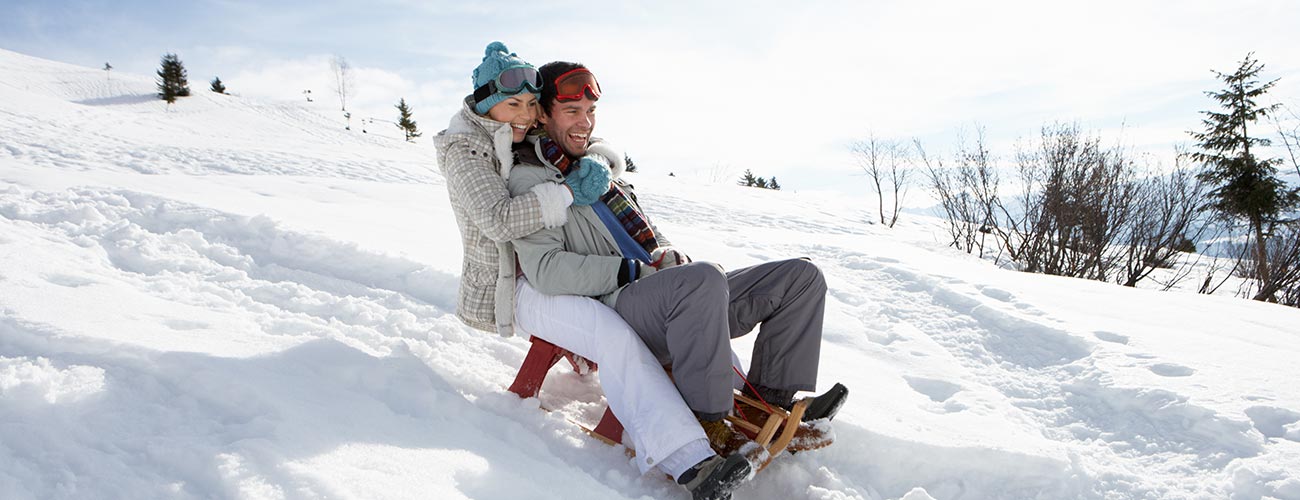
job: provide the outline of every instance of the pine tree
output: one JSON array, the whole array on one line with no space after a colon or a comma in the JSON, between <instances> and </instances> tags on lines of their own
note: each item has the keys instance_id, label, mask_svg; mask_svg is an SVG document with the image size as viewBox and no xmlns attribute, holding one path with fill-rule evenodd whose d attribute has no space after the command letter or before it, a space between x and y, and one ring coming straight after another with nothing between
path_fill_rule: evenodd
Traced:
<instances>
[{"instance_id":1,"label":"pine tree","mask_svg":"<svg viewBox=\"0 0 1300 500\"><path fill-rule=\"evenodd\" d=\"M215 77L211 82L211 91L221 94L226 94L226 88L221 81L219 77Z\"/></svg>"},{"instance_id":2,"label":"pine tree","mask_svg":"<svg viewBox=\"0 0 1300 500\"><path fill-rule=\"evenodd\" d=\"M633 173L637 172L637 168L633 160L629 156L625 154L626 172Z\"/></svg>"},{"instance_id":3,"label":"pine tree","mask_svg":"<svg viewBox=\"0 0 1300 500\"><path fill-rule=\"evenodd\" d=\"M420 137L422 134L418 131L416 122L411 119L411 109L405 102L403 97L395 107L399 110L399 116L398 127L403 130L407 141L411 141L413 138Z\"/></svg>"},{"instance_id":4,"label":"pine tree","mask_svg":"<svg viewBox=\"0 0 1300 500\"><path fill-rule=\"evenodd\" d=\"M780 190L781 188L776 179L774 175L773 177L771 177L768 183L768 187L771 189L776 190Z\"/></svg>"},{"instance_id":5,"label":"pine tree","mask_svg":"<svg viewBox=\"0 0 1300 500\"><path fill-rule=\"evenodd\" d=\"M738 180L738 185L749 187L757 186L757 179L752 173L750 169L746 169L739 182Z\"/></svg>"},{"instance_id":6,"label":"pine tree","mask_svg":"<svg viewBox=\"0 0 1300 500\"><path fill-rule=\"evenodd\" d=\"M159 91L158 96L170 104L175 102L176 98L191 95L188 87L187 76L183 64L175 54L169 53L163 56L160 68L157 73L159 80L157 84Z\"/></svg>"},{"instance_id":7,"label":"pine tree","mask_svg":"<svg viewBox=\"0 0 1300 500\"><path fill-rule=\"evenodd\" d=\"M762 177L756 178L754 186L759 188L763 188L765 189L769 187L767 181Z\"/></svg>"},{"instance_id":8,"label":"pine tree","mask_svg":"<svg viewBox=\"0 0 1300 500\"><path fill-rule=\"evenodd\" d=\"M1264 106L1255 102L1276 83L1277 79L1262 84L1256 79L1264 66L1248 54L1233 74L1215 73L1226 85L1222 91L1205 92L1224 108L1224 112L1203 111L1205 132L1191 132L1201 150L1193 154L1193 158L1203 163L1204 169L1197 177L1214 187L1210 194L1212 209L1228 218L1245 219L1254 239L1255 278L1266 284L1271 280L1265 236L1278 221L1279 214L1293 209L1300 201L1297 189L1290 189L1277 177L1276 158L1257 158L1251 147L1268 147L1269 139L1252 137L1249 129L1258 119L1268 117L1279 105ZM1269 300L1271 293L1254 299Z\"/></svg>"},{"instance_id":9,"label":"pine tree","mask_svg":"<svg viewBox=\"0 0 1300 500\"><path fill-rule=\"evenodd\" d=\"M114 68L107 61L102 69L106 72L106 78L107 80L111 80L111 70Z\"/></svg>"}]
</instances>

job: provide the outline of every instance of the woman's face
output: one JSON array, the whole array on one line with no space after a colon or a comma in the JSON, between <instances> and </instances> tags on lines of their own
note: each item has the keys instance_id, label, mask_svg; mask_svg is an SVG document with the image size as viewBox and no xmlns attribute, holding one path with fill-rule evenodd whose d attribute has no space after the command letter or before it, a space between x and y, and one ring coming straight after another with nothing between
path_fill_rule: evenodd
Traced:
<instances>
[{"instance_id":1,"label":"woman's face","mask_svg":"<svg viewBox=\"0 0 1300 500\"><path fill-rule=\"evenodd\" d=\"M496 121L511 124L514 142L522 142L526 134L536 123L539 111L539 103L535 95L529 92L523 92L510 96L493 106L488 112L488 117Z\"/></svg>"}]
</instances>

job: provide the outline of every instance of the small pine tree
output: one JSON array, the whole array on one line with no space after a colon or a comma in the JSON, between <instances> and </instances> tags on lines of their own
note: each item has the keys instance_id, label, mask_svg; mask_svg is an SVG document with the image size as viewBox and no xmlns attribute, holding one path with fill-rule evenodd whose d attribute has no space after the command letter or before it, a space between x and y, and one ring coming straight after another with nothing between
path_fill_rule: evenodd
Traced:
<instances>
[{"instance_id":1,"label":"small pine tree","mask_svg":"<svg viewBox=\"0 0 1300 500\"><path fill-rule=\"evenodd\" d=\"M404 131L405 137L407 141L411 141L413 138L420 137L422 134L418 131L416 122L411 119L411 109L405 102L403 97L395 107L399 110L399 120L397 126Z\"/></svg>"},{"instance_id":2,"label":"small pine tree","mask_svg":"<svg viewBox=\"0 0 1300 500\"><path fill-rule=\"evenodd\" d=\"M755 181L754 187L763 188L765 189L769 187L767 181L762 177L758 177Z\"/></svg>"},{"instance_id":3,"label":"small pine tree","mask_svg":"<svg viewBox=\"0 0 1300 500\"><path fill-rule=\"evenodd\" d=\"M188 86L186 70L176 54L168 53L163 56L160 68L157 73L159 79L158 83L159 97L170 104L175 102L176 98L191 95Z\"/></svg>"},{"instance_id":4,"label":"small pine tree","mask_svg":"<svg viewBox=\"0 0 1300 500\"><path fill-rule=\"evenodd\" d=\"M226 88L221 81L219 77L215 77L211 82L211 91L221 94L226 94Z\"/></svg>"},{"instance_id":5,"label":"small pine tree","mask_svg":"<svg viewBox=\"0 0 1300 500\"><path fill-rule=\"evenodd\" d=\"M107 61L102 69L106 72L106 76L107 80L111 80L111 70L114 68Z\"/></svg>"},{"instance_id":6,"label":"small pine tree","mask_svg":"<svg viewBox=\"0 0 1300 500\"><path fill-rule=\"evenodd\" d=\"M1296 189L1289 189L1277 175L1276 159L1257 157L1252 149L1270 146L1270 140L1251 136L1247 127L1277 110L1279 105L1264 106L1256 103L1278 80L1261 84L1256 78L1264 67L1248 53L1234 74L1215 73L1226 86L1222 91L1205 93L1224 107L1224 112L1203 111L1205 132L1191 132L1201 150L1192 156L1206 168L1197 176L1214 187L1210 194L1213 209L1225 217L1245 219L1254 238L1255 278L1264 283L1271 281L1265 236L1278 221L1279 214L1289 211L1300 202ZM1271 296L1256 296L1256 300L1270 300Z\"/></svg>"},{"instance_id":7,"label":"small pine tree","mask_svg":"<svg viewBox=\"0 0 1300 500\"><path fill-rule=\"evenodd\" d=\"M637 172L637 168L633 160L629 156L625 154L626 172L633 173Z\"/></svg>"},{"instance_id":8,"label":"small pine tree","mask_svg":"<svg viewBox=\"0 0 1300 500\"><path fill-rule=\"evenodd\" d=\"M740 180L738 181L738 185L742 186L751 187L756 186L758 179L752 173L750 169L746 169Z\"/></svg>"},{"instance_id":9,"label":"small pine tree","mask_svg":"<svg viewBox=\"0 0 1300 500\"><path fill-rule=\"evenodd\" d=\"M781 188L776 179L774 175L773 177L771 177L768 183L768 188L771 189L776 190L780 190Z\"/></svg>"}]
</instances>

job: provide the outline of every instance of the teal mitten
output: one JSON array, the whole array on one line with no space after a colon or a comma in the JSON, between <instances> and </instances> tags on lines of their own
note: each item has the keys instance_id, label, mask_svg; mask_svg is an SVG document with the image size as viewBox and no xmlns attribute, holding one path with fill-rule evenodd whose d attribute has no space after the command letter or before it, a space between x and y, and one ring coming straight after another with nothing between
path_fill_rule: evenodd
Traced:
<instances>
[{"instance_id":1,"label":"teal mitten","mask_svg":"<svg viewBox=\"0 0 1300 500\"><path fill-rule=\"evenodd\" d=\"M589 154L578 161L576 166L567 175L565 181L572 191L575 205L589 205L595 202L609 190L612 175L607 161L602 156Z\"/></svg>"}]
</instances>

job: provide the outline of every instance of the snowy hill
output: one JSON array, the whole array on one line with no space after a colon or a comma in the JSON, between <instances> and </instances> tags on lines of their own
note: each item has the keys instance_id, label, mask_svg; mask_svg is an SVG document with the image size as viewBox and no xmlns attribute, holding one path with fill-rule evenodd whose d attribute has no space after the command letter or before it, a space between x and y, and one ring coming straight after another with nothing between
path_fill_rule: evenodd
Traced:
<instances>
[{"instance_id":1,"label":"snowy hill","mask_svg":"<svg viewBox=\"0 0 1300 500\"><path fill-rule=\"evenodd\" d=\"M461 258L459 239L430 141L408 144L389 135L348 131L311 104L264 102L195 90L170 108L155 98L152 77L70 66L0 50L0 498L552 498L686 498L685 492L659 474L638 475L624 450L591 439L568 420L595 423L603 407L597 380L557 368L538 399L522 400L505 391L528 346L525 338L504 339L467 328L452 316ZM810 256L826 273L830 287L820 385L845 382L853 395L835 424L834 448L782 458L737 493L743 499L1114 499L1165 498L1300 499L1300 367L1300 311L1237 299L1152 291L1002 270L938 244L935 221L910 214L893 231L870 223L866 200L699 184L647 170L633 178L659 227L695 258L734 267L794 256ZM445 118L423 117L428 138ZM751 344L739 342L736 348L746 360Z\"/></svg>"}]
</instances>

